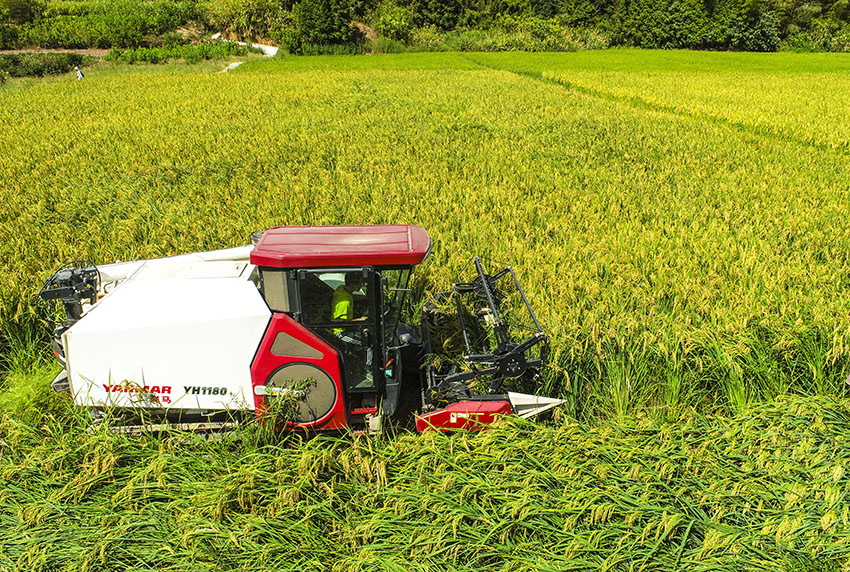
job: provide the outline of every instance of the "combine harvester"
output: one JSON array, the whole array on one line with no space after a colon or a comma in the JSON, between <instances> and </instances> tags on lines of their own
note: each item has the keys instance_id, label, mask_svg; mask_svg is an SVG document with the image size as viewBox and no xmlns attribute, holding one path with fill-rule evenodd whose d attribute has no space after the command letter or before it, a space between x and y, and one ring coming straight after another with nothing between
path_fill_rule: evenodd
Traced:
<instances>
[{"instance_id":1,"label":"combine harvester","mask_svg":"<svg viewBox=\"0 0 850 572\"><path fill-rule=\"evenodd\" d=\"M350 430L380 431L384 422L415 420L417 430L481 429L500 415L532 416L560 404L561 400L502 391L504 380L532 380L539 376L549 345L511 267L489 275L476 257L474 279L431 298L422 308L420 326L399 323L411 271L430 254L431 238L422 227L410 225L379 226L278 227L254 234L254 245L164 258L96 266L84 261L66 264L49 278L38 296L51 303L61 303L66 319L56 325L52 341L54 353L64 368L51 385L57 392L70 391L77 406L89 409L96 420L109 410L134 420L124 431L156 430L169 426L190 430L213 430L229 427L249 415L261 415L277 400L290 400L290 414L281 424L309 432ZM528 322L507 318L518 307Z\"/></svg>"}]
</instances>

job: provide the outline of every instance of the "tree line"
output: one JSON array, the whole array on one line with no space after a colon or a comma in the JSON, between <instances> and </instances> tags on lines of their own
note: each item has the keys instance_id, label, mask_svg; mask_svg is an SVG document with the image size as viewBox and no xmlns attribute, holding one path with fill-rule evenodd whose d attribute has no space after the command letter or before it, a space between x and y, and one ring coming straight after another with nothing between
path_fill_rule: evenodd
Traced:
<instances>
[{"instance_id":1,"label":"tree line","mask_svg":"<svg viewBox=\"0 0 850 572\"><path fill-rule=\"evenodd\" d=\"M0 49L29 47L74 48L86 47L119 48L153 47L191 42L193 37L174 33L180 27L192 26L199 38L208 31L222 31L234 38L267 40L278 44L291 53L328 53L425 49L496 50L568 50L622 46L724 50L767 51L786 49L805 51L850 51L850 0L50 0L0 0Z\"/></svg>"}]
</instances>

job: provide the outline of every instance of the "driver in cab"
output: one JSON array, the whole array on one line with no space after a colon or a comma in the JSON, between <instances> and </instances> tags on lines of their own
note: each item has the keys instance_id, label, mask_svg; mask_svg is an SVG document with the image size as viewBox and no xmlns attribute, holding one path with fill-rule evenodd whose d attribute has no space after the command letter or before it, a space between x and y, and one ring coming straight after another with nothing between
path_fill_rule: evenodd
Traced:
<instances>
[{"instance_id":1,"label":"driver in cab","mask_svg":"<svg viewBox=\"0 0 850 572\"><path fill-rule=\"evenodd\" d=\"M352 335L360 337L355 328L334 328L333 332L337 338L347 345L347 356L355 358L350 361L352 369L348 371L352 378L352 385L369 388L373 386L372 363L372 347L363 347L362 341L350 336ZM345 276L344 284L337 287L334 293L332 303L332 316L334 321L358 322L367 320L365 316L354 319L354 296L363 297L357 294L363 287L363 278L359 272L347 272Z\"/></svg>"},{"instance_id":2,"label":"driver in cab","mask_svg":"<svg viewBox=\"0 0 850 572\"><path fill-rule=\"evenodd\" d=\"M366 320L366 316L354 319L354 293L360 291L363 286L363 279L359 272L349 272L345 274L345 280L343 285L338 286L334 292L332 302L332 320L361 321ZM334 328L334 334L339 335L343 334L343 328Z\"/></svg>"}]
</instances>

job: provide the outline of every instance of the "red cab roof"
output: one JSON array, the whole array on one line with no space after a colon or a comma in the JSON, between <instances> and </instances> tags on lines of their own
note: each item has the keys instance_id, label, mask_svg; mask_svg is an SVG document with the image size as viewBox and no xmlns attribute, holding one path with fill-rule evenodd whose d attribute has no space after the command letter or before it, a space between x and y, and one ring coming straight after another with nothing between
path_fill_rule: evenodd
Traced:
<instances>
[{"instance_id":1,"label":"red cab roof","mask_svg":"<svg viewBox=\"0 0 850 572\"><path fill-rule=\"evenodd\" d=\"M409 266L421 263L429 254L431 242L426 229L415 225L368 225L364 226L285 226L272 228L265 231L250 255L251 263L259 266L281 268L312 268L366 266Z\"/></svg>"}]
</instances>

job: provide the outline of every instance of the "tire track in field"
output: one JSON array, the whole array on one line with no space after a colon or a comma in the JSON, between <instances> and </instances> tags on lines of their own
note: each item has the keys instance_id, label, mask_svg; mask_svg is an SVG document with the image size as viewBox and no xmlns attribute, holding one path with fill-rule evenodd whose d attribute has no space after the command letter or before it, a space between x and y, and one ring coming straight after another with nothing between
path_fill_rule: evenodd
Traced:
<instances>
[{"instance_id":1,"label":"tire track in field","mask_svg":"<svg viewBox=\"0 0 850 572\"><path fill-rule=\"evenodd\" d=\"M797 136L783 130L729 119L725 117L700 111L694 111L674 106L650 101L637 96L618 95L611 92L579 84L551 75L546 75L546 71L535 71L496 67L480 62L464 54L459 54L461 58L484 69L507 72L542 83L558 86L591 97L621 104L636 109L664 113L678 117L705 122L734 129L743 133L759 136L779 142L795 144L828 153L835 151L850 156L850 141L832 145L814 140L810 138Z\"/></svg>"}]
</instances>

